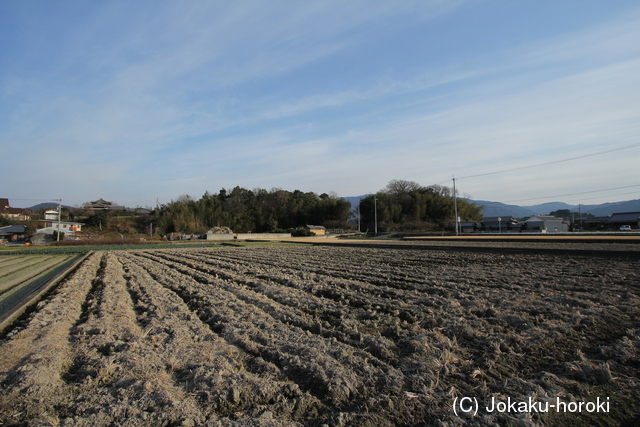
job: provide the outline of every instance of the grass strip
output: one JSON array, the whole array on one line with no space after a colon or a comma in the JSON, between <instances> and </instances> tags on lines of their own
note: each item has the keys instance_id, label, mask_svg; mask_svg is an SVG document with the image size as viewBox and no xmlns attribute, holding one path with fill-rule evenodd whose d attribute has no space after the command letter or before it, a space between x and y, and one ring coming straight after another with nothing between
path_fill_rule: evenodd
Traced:
<instances>
[{"instance_id":1,"label":"grass strip","mask_svg":"<svg viewBox=\"0 0 640 427\"><path fill-rule=\"evenodd\" d=\"M38 290L54 277L62 272L75 262L78 256L74 256L63 262L52 266L26 282L21 286L17 286L0 296L0 320L12 311L18 308L27 297Z\"/></svg>"},{"instance_id":2,"label":"grass strip","mask_svg":"<svg viewBox=\"0 0 640 427\"><path fill-rule=\"evenodd\" d=\"M44 257L36 257L32 262L11 271L6 274L0 274L0 296L14 287L26 282L45 272L55 266L68 260L70 256L65 256L63 255L54 257L50 256Z\"/></svg>"}]
</instances>

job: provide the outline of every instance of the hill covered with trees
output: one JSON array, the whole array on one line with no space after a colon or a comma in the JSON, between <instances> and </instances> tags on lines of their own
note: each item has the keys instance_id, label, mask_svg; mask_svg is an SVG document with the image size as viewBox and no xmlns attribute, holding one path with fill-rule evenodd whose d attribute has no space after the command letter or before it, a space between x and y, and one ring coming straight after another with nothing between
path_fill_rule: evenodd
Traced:
<instances>
[{"instance_id":1,"label":"hill covered with trees","mask_svg":"<svg viewBox=\"0 0 640 427\"><path fill-rule=\"evenodd\" d=\"M413 181L393 180L384 189L373 195L370 195L360 200L361 229L372 231L375 227L376 205L377 208L378 231L420 231L453 229L455 220L453 194L453 190L449 187L439 185L423 186ZM479 223L482 219L481 208L473 203L463 199L457 199L457 212L462 221L475 221Z\"/></svg>"},{"instance_id":2,"label":"hill covered with trees","mask_svg":"<svg viewBox=\"0 0 640 427\"><path fill-rule=\"evenodd\" d=\"M308 225L321 225L329 228L350 229L349 221L354 215L350 203L334 194L293 191L278 189L267 190L259 189L250 190L237 186L231 190L221 189L217 195L207 192L197 201L185 194L171 202L160 206L155 212L155 225L160 235L174 232L203 234L213 226L226 226L237 232L269 232L285 230ZM393 180L382 190L361 200L360 207L362 230L374 230L375 205L377 205L378 231L419 231L451 229L454 221L454 207L452 189L444 186L433 185L425 187L411 181ZM480 207L461 199L457 199L458 214L463 221L481 221Z\"/></svg>"},{"instance_id":3,"label":"hill covered with trees","mask_svg":"<svg viewBox=\"0 0 640 427\"><path fill-rule=\"evenodd\" d=\"M185 194L170 203L161 206L156 212L156 225L161 235L173 232L202 234L214 226L226 226L237 232L272 232L310 225L322 225L328 228L350 228L348 221L354 214L348 201L335 195L277 189L269 191L262 189L248 190L238 186L229 191L222 188L218 194L205 193L198 201ZM454 218L454 206L452 188L436 185L426 187L411 181L393 180L384 189L373 195L369 195L360 201L361 229L373 231L377 205L378 231L420 231L453 229ZM457 199L458 214L462 221L482 221L481 208L465 200Z\"/></svg>"},{"instance_id":4,"label":"hill covered with trees","mask_svg":"<svg viewBox=\"0 0 640 427\"><path fill-rule=\"evenodd\" d=\"M315 193L296 190L292 192L280 189L265 190L259 189L250 190L237 186L230 191L223 189L217 194L206 193L197 201L186 195L181 196L176 200L161 206L156 213L158 231L162 234L174 232L203 234L213 226L226 226L237 232L270 232L289 229L306 225L322 225L328 228L347 228L351 210L350 202L336 196L324 193L319 196Z\"/></svg>"}]
</instances>

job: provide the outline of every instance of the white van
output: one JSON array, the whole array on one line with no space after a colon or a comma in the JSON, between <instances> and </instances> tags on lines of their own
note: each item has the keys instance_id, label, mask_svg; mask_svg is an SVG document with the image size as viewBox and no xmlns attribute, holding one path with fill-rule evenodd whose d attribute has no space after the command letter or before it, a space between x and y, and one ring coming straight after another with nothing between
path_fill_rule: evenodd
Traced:
<instances>
[{"instance_id":1,"label":"white van","mask_svg":"<svg viewBox=\"0 0 640 427\"><path fill-rule=\"evenodd\" d=\"M631 231L631 226L629 225L622 225L619 230L622 231Z\"/></svg>"}]
</instances>

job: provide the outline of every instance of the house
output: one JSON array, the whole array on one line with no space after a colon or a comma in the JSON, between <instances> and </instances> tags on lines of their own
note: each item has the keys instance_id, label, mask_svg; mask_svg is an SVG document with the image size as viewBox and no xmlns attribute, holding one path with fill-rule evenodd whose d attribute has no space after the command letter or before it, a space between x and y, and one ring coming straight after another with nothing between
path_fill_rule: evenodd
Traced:
<instances>
[{"instance_id":1,"label":"house","mask_svg":"<svg viewBox=\"0 0 640 427\"><path fill-rule=\"evenodd\" d=\"M32 213L30 210L26 209L16 208L10 207L8 198L0 198L0 215L12 219L22 221L29 220Z\"/></svg>"},{"instance_id":2,"label":"house","mask_svg":"<svg viewBox=\"0 0 640 427\"><path fill-rule=\"evenodd\" d=\"M566 221L561 218L553 216L547 215L538 215L530 218L525 222L525 229L528 231L539 231L543 233L552 232L569 232L569 225Z\"/></svg>"},{"instance_id":3,"label":"house","mask_svg":"<svg viewBox=\"0 0 640 427\"><path fill-rule=\"evenodd\" d=\"M323 226L310 225L306 225L305 228L310 231L316 235L326 235L326 228Z\"/></svg>"},{"instance_id":4,"label":"house","mask_svg":"<svg viewBox=\"0 0 640 427\"><path fill-rule=\"evenodd\" d=\"M476 231L477 229L477 223L475 222L459 222L458 224L461 232L464 233L472 233Z\"/></svg>"},{"instance_id":5,"label":"house","mask_svg":"<svg viewBox=\"0 0 640 427\"><path fill-rule=\"evenodd\" d=\"M21 225L8 225L10 226L0 227L0 241L5 242L11 242L16 241L22 237L23 237L27 226Z\"/></svg>"},{"instance_id":6,"label":"house","mask_svg":"<svg viewBox=\"0 0 640 427\"><path fill-rule=\"evenodd\" d=\"M607 222L607 227L611 229L617 230L620 226L625 225L629 225L633 229L640 228L640 212L624 212L622 213L613 213L609 218Z\"/></svg>"},{"instance_id":7,"label":"house","mask_svg":"<svg viewBox=\"0 0 640 427\"><path fill-rule=\"evenodd\" d=\"M576 218L574 221L574 227L581 227L586 230L598 231L599 230L605 230L608 226L608 222L611 216L601 216L597 217L593 216L594 217Z\"/></svg>"},{"instance_id":8,"label":"house","mask_svg":"<svg viewBox=\"0 0 640 427\"><path fill-rule=\"evenodd\" d=\"M519 231L520 227L516 219L512 217L507 215L508 216L496 217L485 217L482 222L485 230L488 231L496 231L500 232L515 231Z\"/></svg>"}]
</instances>

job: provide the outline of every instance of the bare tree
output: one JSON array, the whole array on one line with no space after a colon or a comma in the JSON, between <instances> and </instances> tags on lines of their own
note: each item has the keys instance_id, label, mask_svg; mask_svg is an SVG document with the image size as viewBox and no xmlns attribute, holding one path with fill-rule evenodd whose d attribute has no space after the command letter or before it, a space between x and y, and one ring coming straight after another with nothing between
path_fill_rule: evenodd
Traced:
<instances>
[{"instance_id":1,"label":"bare tree","mask_svg":"<svg viewBox=\"0 0 640 427\"><path fill-rule=\"evenodd\" d=\"M452 188L445 186L435 184L427 187L429 191L433 194L440 195L440 196L451 197L453 196L453 192Z\"/></svg>"},{"instance_id":2,"label":"bare tree","mask_svg":"<svg viewBox=\"0 0 640 427\"><path fill-rule=\"evenodd\" d=\"M176 202L186 204L192 201L193 201L193 199L190 195L186 194L181 194L183 195L178 196Z\"/></svg>"},{"instance_id":3,"label":"bare tree","mask_svg":"<svg viewBox=\"0 0 640 427\"><path fill-rule=\"evenodd\" d=\"M393 195L397 195L414 191L418 190L422 187L418 183L414 181L398 180L391 180L387 185L385 189L387 193Z\"/></svg>"}]
</instances>

